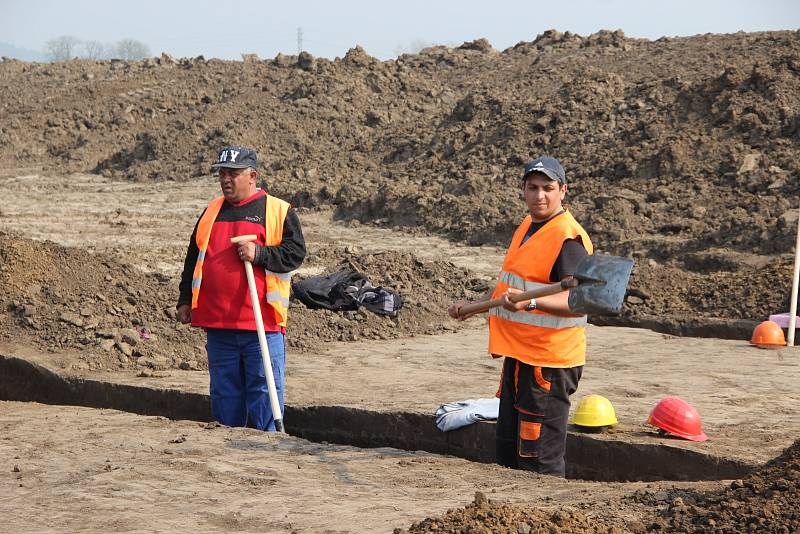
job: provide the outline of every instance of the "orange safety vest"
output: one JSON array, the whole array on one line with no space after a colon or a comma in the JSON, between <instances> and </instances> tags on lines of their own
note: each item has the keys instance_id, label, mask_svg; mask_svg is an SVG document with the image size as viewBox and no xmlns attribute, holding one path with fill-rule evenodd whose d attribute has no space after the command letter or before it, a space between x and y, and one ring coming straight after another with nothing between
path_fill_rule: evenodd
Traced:
<instances>
[{"instance_id":1,"label":"orange safety vest","mask_svg":"<svg viewBox=\"0 0 800 534\"><path fill-rule=\"evenodd\" d=\"M192 309L197 309L202 280L202 270L213 224L224 202L224 197L218 197L210 202L205 212L198 223L196 234L196 241L199 252L192 279ZM285 327L287 323L291 278L291 273L275 273L265 269L266 287L266 301L276 311L277 325ZM273 246L281 243L283 232L283 224L290 205L289 203L267 194L266 200L265 233L266 233L265 246Z\"/></svg>"},{"instance_id":2,"label":"orange safety vest","mask_svg":"<svg viewBox=\"0 0 800 534\"><path fill-rule=\"evenodd\" d=\"M489 310L489 351L493 357L509 356L530 365L545 367L566 368L584 365L586 352L585 331L586 317L567 317L548 313L541 310L512 312L500 307ZM511 287L526 291L550 284L550 274L565 240L580 237L588 253L592 255L593 247L588 235L570 213L567 211L547 222L520 247L522 240L532 221L530 214L523 220L514 235L505 258L498 282L491 298L498 298Z\"/></svg>"}]
</instances>

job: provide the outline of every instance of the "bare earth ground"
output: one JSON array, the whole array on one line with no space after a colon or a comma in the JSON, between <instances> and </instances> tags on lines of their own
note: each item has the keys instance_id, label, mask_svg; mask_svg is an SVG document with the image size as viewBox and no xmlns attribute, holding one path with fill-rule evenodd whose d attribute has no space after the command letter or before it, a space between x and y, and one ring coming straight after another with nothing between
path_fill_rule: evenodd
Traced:
<instances>
[{"instance_id":1,"label":"bare earth ground","mask_svg":"<svg viewBox=\"0 0 800 534\"><path fill-rule=\"evenodd\" d=\"M623 427L638 433L652 406L664 395L678 395L691 401L705 416L706 429L717 438L700 448L727 447L734 457L763 463L792 441L791 433L799 421L794 409L800 397L791 387L798 365L796 349L759 350L742 341L674 337L637 329L589 327L590 359L578 394L596 393L609 397L622 416ZM86 174L66 177L33 176L2 180L6 201L2 228L23 233L34 239L49 239L65 245L93 249L100 257L115 256L144 270L157 270L177 278L188 236L199 212L218 187L215 183L129 184ZM289 354L287 402L298 405L329 404L433 413L440 403L470 398L489 397L496 391L499 363L485 355L486 332L483 320L476 317L465 324L443 320L459 332L393 340L373 339L360 342L322 342L303 354ZM302 212L301 218L311 254L324 254L326 247L359 246L367 256L391 249L410 251L423 260L435 261L445 258L489 279L498 271L503 251L497 248L463 246L432 236L417 236L361 225L355 227L330 220L330 212ZM207 392L206 372L178 373L176 369L166 369L157 374L172 374L160 380ZM69 371L87 374L87 370L73 365L80 358L65 356L63 351L49 351L51 356L30 356ZM123 209L127 228L109 227L109 221ZM21 337L10 336L3 345L26 345ZM310 312L298 304L303 312L316 316L337 315L321 310ZM381 323L384 319L371 315L363 321ZM54 190L69 182L69 189L54 195ZM402 293L408 298L425 287ZM301 326L297 317L288 334ZM746 434L739 430L744 422L749 426ZM148 380L129 371L136 381ZM99 376L114 377L105 368ZM190 329L169 322L174 329ZM414 310L401 310L401 316Z\"/></svg>"},{"instance_id":2,"label":"bare earth ground","mask_svg":"<svg viewBox=\"0 0 800 534\"><path fill-rule=\"evenodd\" d=\"M292 438L105 411L6 403L0 405L0 469L4 469L0 509L11 531L74 530L181 530L382 532L468 503L477 489L496 499L543 506L574 506L607 522L637 522L637 504L617 499L647 486L554 480L435 455L389 450L366 450L315 444ZM798 438L797 350L759 351L742 341L678 338L637 329L589 327L589 362L576 399L591 392L609 397L622 424L604 438L673 445L754 463L766 462ZM99 256L174 278L180 270L186 240L199 211L216 190L216 183L118 183L94 175L8 177L0 181L4 199L0 229L25 238L43 239L96 252ZM431 413L443 402L494 395L499 365L485 355L486 329L480 318L461 325L445 323L435 336L418 329L397 338L323 342L302 352L290 349L287 367L287 403L298 406L334 404L387 411L398 410ZM364 258L392 248L431 263L445 258L477 279L491 277L501 263L502 251L488 247L465 247L445 240L332 221L330 212L302 211L301 216L311 253L324 259L326 249L359 246ZM47 349L35 343L36 332L12 322L0 342L1 352L35 360L63 373L207 392L207 372L167 368L142 374L143 365L101 367L77 363L104 361L105 353L93 345ZM643 423L654 403L667 394L683 396L698 408L711 441L701 444L657 438ZM693 484L657 483L650 488L671 487L714 488L716 483ZM41 329L49 328L45 312L35 312ZM412 287L404 294L431 290L428 284ZM311 261L307 273L319 272L325 266ZM438 301L430 301L436 315L444 312ZM362 316L360 324L383 319ZM318 311L304 317L322 317L329 312ZM174 291L174 281L159 290ZM413 304L400 315L417 312Z\"/></svg>"},{"instance_id":3,"label":"bare earth ground","mask_svg":"<svg viewBox=\"0 0 800 534\"><path fill-rule=\"evenodd\" d=\"M642 443L662 443L754 464L767 462L798 438L800 393L796 392L798 349L762 350L738 341L673 337L638 329L589 326L587 337L590 346L587 365L572 407L585 394L600 394L612 400L620 423L613 432L595 437ZM486 327L476 325L474 329L456 333L385 342L377 349L374 342L331 343L316 353L288 354L286 402L294 406L334 405L388 412L403 411L432 414L445 402L494 396L498 384L500 363L485 355ZM666 395L677 395L691 402L700 412L709 441L702 443L660 438L645 422L654 405ZM74 375L133 385L144 385L203 393L209 392L207 372L172 370L139 377L135 371L66 373ZM63 373L68 366L69 354L52 355L1 343L0 352L34 361Z\"/></svg>"},{"instance_id":4,"label":"bare earth ground","mask_svg":"<svg viewBox=\"0 0 800 534\"><path fill-rule=\"evenodd\" d=\"M442 402L493 394L498 366L484 355L485 331L479 319L457 324L444 314L453 298L476 298L493 282L507 238L524 213L516 198L523 162L544 153L561 158L571 187L566 202L601 251L637 259L621 324L685 333L721 320L720 336L746 331L771 313L788 309L800 169L800 31L744 33L644 40L605 30L586 37L552 30L501 52L482 39L380 62L358 47L333 60L302 55L238 61L172 58L166 54L138 62L77 60L44 65L0 59L0 350L54 366L60 373L199 390L207 388L202 333L174 323L177 278L191 226L216 187L206 165L222 145L234 143L258 148L261 174L273 192L297 205L309 240L309 256L296 278L351 267L402 293L406 305L395 320L358 312L324 313L292 303L289 335L289 403L325 403L430 413ZM394 526L414 532L619 532L800 531L800 442L742 481L687 486L713 492L680 491L675 484L651 484L656 493L635 491L641 484L568 483L432 455L308 444L297 439L102 411L5 403L0 406L0 518L10 531L390 531ZM597 392L612 399L623 422L602 439L661 442L752 462L765 462L797 438L797 350L757 350L740 341L680 339L640 330L590 328L589 363L578 396ZM704 444L655 438L642 423L650 407L665 394L679 394L698 407L711 440ZM549 511L486 502L476 491ZM454 506L463 506L439 520L427 518ZM432 235L484 247L472 249Z\"/></svg>"},{"instance_id":5,"label":"bare earth ground","mask_svg":"<svg viewBox=\"0 0 800 534\"><path fill-rule=\"evenodd\" d=\"M14 175L0 177L0 186L4 194L0 225L3 230L21 232L31 239L55 241L63 246L78 246L89 251L99 251L146 271L158 271L177 276L181 271L188 241L197 218L210 200L219 194L219 184L213 176L204 181L151 183L121 182L97 175L76 174L66 176L56 175ZM415 236L351 222L337 225L334 232L330 227L330 213L323 210L318 212L303 211L303 230L311 253L319 253L322 248L333 245L362 247L370 246L375 250L412 250L422 258L429 259L444 257L458 265L494 276L502 260L500 248L487 246L473 247L458 244L434 237ZM317 273L319 269L309 268L305 271L299 271Z\"/></svg>"},{"instance_id":6,"label":"bare earth ground","mask_svg":"<svg viewBox=\"0 0 800 534\"><path fill-rule=\"evenodd\" d=\"M532 503L545 509L565 505L580 509L594 504L596 512L622 520L633 518L633 513L618 504L610 515L601 503L637 489L670 487L675 484L653 483L614 484L573 481L567 482L448 457L389 449L361 449L312 443L288 436L139 416L114 411L0 402L0 456L2 463L0 509L7 532L78 531L103 532L223 531L256 532L385 532L471 501L476 490L496 499ZM716 488L718 483L685 483L679 487Z\"/></svg>"},{"instance_id":7,"label":"bare earth ground","mask_svg":"<svg viewBox=\"0 0 800 534\"><path fill-rule=\"evenodd\" d=\"M525 213L518 199L519 173L526 160L547 153L565 163L570 190L566 202L591 237L596 250L637 259L631 282L632 295L617 326L669 321L668 333L692 332L692 321L720 318L760 321L777 309L788 309L800 174L800 31L728 34L646 40L626 37L622 31L600 31L588 36L550 30L500 52L483 38L455 47L439 46L380 62L358 47L333 60L302 55L238 61L173 58L167 55L136 62L79 60L46 64L0 60L0 173L90 173L138 183L202 180L216 151L226 143L258 147L260 171L272 192L301 208L333 210L341 219L451 237L464 243L502 245ZM410 273L414 259L385 256L373 275L398 265L386 280ZM130 232L128 215L139 210L135 201L107 219L105 229ZM436 334L443 326L422 306L412 315ZM433 268L435 275L456 290L453 270ZM167 356L171 363L199 361L189 350ZM293 348L308 350L310 340L301 335L289 340ZM406 323L395 330L395 338L420 329ZM347 323L351 336L370 337L370 333ZM156 195L168 204L171 186ZM145 220L144 235L160 223ZM232 115L230 109L246 109L248 114ZM70 190L66 182L55 193Z\"/></svg>"}]
</instances>

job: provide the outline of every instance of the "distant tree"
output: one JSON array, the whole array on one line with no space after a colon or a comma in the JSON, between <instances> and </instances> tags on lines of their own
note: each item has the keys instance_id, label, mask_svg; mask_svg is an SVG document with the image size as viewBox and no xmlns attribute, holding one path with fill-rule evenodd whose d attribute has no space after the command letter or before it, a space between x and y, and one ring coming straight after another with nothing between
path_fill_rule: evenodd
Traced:
<instances>
[{"instance_id":1,"label":"distant tree","mask_svg":"<svg viewBox=\"0 0 800 534\"><path fill-rule=\"evenodd\" d=\"M114 55L113 54L109 45L98 41L85 41L82 48L83 50L82 57L93 60L106 59Z\"/></svg>"},{"instance_id":2,"label":"distant tree","mask_svg":"<svg viewBox=\"0 0 800 534\"><path fill-rule=\"evenodd\" d=\"M81 41L73 36L64 35L51 40L47 41L45 48L48 58L52 61L66 61L76 57L76 50Z\"/></svg>"},{"instance_id":3,"label":"distant tree","mask_svg":"<svg viewBox=\"0 0 800 534\"><path fill-rule=\"evenodd\" d=\"M115 55L119 58L125 60L139 60L150 57L150 50L145 44L137 40L129 38L125 38L117 42L115 49Z\"/></svg>"}]
</instances>

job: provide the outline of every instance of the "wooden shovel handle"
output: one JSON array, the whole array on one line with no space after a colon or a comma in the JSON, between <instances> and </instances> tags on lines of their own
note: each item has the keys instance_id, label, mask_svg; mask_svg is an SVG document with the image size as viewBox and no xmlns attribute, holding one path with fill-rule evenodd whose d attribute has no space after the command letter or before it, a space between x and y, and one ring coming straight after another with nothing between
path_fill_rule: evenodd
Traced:
<instances>
[{"instance_id":1,"label":"wooden shovel handle","mask_svg":"<svg viewBox=\"0 0 800 534\"><path fill-rule=\"evenodd\" d=\"M578 286L579 282L576 278L570 278L557 283L550 284L540 288L518 293L513 293L509 295L509 300L516 303L534 298L538 298L555 294ZM487 311L492 308L497 307L502 305L502 298L466 304L458 310L459 316L463 316Z\"/></svg>"}]
</instances>

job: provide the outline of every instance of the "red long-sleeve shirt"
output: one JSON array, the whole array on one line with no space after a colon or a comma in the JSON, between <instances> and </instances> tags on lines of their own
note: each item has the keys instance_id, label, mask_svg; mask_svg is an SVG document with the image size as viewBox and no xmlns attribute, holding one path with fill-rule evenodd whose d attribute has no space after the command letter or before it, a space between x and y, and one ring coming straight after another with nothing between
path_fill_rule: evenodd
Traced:
<instances>
[{"instance_id":1,"label":"red long-sleeve shirt","mask_svg":"<svg viewBox=\"0 0 800 534\"><path fill-rule=\"evenodd\" d=\"M230 241L231 237L248 234L256 234L256 255L253 267L265 331L280 331L272 308L265 300L265 268L277 273L290 272L301 265L306 253L305 244L299 220L292 208L286 215L281 244L274 246L265 246L265 221L266 195L262 190L237 204L224 203L213 225L204 261L202 284L197 307L192 312L192 325L197 327L255 330L256 326L244 266ZM191 281L194 268L199 252L196 242L196 225L186 255L180 287L180 295L178 305L191 303Z\"/></svg>"}]
</instances>

